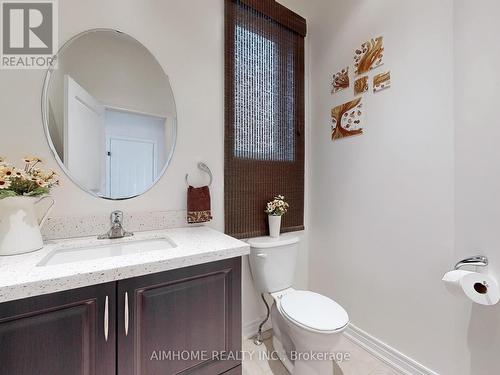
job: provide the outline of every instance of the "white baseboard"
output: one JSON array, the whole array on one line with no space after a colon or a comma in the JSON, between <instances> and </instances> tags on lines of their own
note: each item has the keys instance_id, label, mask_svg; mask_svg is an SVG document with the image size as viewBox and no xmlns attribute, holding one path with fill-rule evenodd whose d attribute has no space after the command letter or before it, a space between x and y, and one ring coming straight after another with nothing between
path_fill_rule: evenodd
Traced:
<instances>
[{"instance_id":1,"label":"white baseboard","mask_svg":"<svg viewBox=\"0 0 500 375\"><path fill-rule=\"evenodd\" d=\"M265 318L264 316L253 321L243 324L242 331L242 337L245 339L253 338L257 333L258 332L258 328L261 323ZM266 331L272 328L271 321L270 317L269 320L265 323L263 327L263 331Z\"/></svg>"},{"instance_id":2,"label":"white baseboard","mask_svg":"<svg viewBox=\"0 0 500 375\"><path fill-rule=\"evenodd\" d=\"M439 375L439 374L429 369L400 352L370 335L354 325L350 324L344 333L346 337L369 352L390 367L395 371L404 375Z\"/></svg>"},{"instance_id":3,"label":"white baseboard","mask_svg":"<svg viewBox=\"0 0 500 375\"><path fill-rule=\"evenodd\" d=\"M440 375L393 348L352 324L349 324L348 328L344 331L344 335L350 340L361 347L380 360L395 371L403 375ZM258 328L264 317L252 321L244 324L242 334L244 339L248 339L252 338L256 335ZM263 332L272 328L270 318L263 327Z\"/></svg>"}]
</instances>

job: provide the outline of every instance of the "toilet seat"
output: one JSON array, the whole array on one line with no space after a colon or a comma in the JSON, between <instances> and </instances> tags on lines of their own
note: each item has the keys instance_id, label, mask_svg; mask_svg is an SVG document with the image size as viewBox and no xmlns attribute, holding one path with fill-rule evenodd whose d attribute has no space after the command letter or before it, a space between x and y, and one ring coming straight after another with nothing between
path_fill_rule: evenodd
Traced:
<instances>
[{"instance_id":1,"label":"toilet seat","mask_svg":"<svg viewBox=\"0 0 500 375\"><path fill-rule=\"evenodd\" d=\"M324 333L333 333L343 330L349 322L349 318L347 312L337 303L333 300L320 294L309 291L300 291L292 290L280 296L279 301L279 309L282 313L282 315L293 323L309 331Z\"/></svg>"}]
</instances>

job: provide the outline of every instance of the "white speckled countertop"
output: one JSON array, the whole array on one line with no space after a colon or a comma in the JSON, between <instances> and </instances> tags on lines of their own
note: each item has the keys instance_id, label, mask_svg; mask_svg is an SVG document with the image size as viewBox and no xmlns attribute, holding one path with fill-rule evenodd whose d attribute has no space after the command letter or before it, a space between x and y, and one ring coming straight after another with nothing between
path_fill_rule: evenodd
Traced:
<instances>
[{"instance_id":1,"label":"white speckled countertop","mask_svg":"<svg viewBox=\"0 0 500 375\"><path fill-rule=\"evenodd\" d=\"M246 255L250 252L248 244L206 227L190 227L137 233L124 241L128 241L160 236L167 236L177 245L175 248L75 262L56 265L42 266L37 266L48 254L55 250L96 244L100 245L111 240L98 240L94 237L77 238L61 240L48 241L43 249L28 254L0 257L0 303L8 301L103 283L220 260Z\"/></svg>"}]
</instances>

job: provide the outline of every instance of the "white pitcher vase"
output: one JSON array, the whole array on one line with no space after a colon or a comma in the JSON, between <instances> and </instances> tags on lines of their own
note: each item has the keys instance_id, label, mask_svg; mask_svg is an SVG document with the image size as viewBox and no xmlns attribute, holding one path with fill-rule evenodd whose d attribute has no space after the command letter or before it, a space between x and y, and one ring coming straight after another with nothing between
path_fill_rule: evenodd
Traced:
<instances>
[{"instance_id":1,"label":"white pitcher vase","mask_svg":"<svg viewBox=\"0 0 500 375\"><path fill-rule=\"evenodd\" d=\"M273 215L268 215L269 229L270 237L277 238L280 236L281 220L281 216Z\"/></svg>"},{"instance_id":2,"label":"white pitcher vase","mask_svg":"<svg viewBox=\"0 0 500 375\"><path fill-rule=\"evenodd\" d=\"M8 197L0 200L0 256L19 254L25 253L41 249L43 246L43 241L40 229L47 217L55 202L51 196L35 197L16 196L14 197ZM35 213L35 205L47 199L51 201L50 205L46 210L43 216L39 219Z\"/></svg>"}]
</instances>

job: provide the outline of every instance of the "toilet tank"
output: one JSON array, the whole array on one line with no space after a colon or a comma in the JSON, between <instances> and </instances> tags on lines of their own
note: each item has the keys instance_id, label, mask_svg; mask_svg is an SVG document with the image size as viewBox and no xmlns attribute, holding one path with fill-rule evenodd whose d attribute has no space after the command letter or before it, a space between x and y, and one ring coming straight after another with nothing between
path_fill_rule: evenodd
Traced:
<instances>
[{"instance_id":1,"label":"toilet tank","mask_svg":"<svg viewBox=\"0 0 500 375\"><path fill-rule=\"evenodd\" d=\"M250 267L255 286L260 293L265 292L270 293L282 290L292 286L298 252L299 239L296 235L286 234L278 238L266 237L260 237L247 240L251 248L249 257L250 263Z\"/></svg>"}]
</instances>

